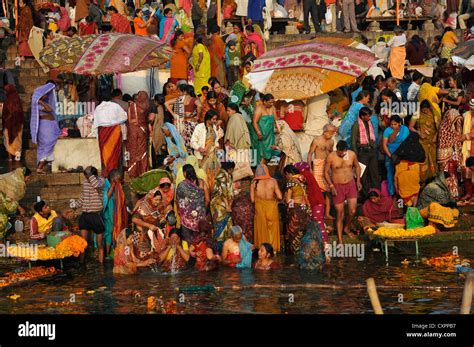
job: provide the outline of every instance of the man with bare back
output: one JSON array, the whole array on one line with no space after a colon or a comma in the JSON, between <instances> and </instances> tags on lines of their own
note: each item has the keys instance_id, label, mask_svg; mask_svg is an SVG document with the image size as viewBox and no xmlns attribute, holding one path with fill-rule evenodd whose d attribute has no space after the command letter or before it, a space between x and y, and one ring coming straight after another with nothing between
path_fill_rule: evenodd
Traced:
<instances>
[{"instance_id":1,"label":"man with bare back","mask_svg":"<svg viewBox=\"0 0 474 347\"><path fill-rule=\"evenodd\" d=\"M333 151L334 143L333 137L336 133L337 129L333 124L326 124L323 129L323 135L314 138L308 153L308 158L307 162L312 166L313 174L325 198L326 203L325 210L325 220L331 220L335 219L330 214L330 200L328 194L330 190L324 177L324 169L327 156ZM313 161L313 154L315 155L315 159Z\"/></svg>"},{"instance_id":2,"label":"man with bare back","mask_svg":"<svg viewBox=\"0 0 474 347\"><path fill-rule=\"evenodd\" d=\"M341 140L337 143L336 152L331 153L327 158L325 168L325 177L333 196L333 200L337 213L336 225L337 225L338 242L342 244L342 236L343 232L353 237L349 229L350 223L356 212L358 191L360 191L362 187L360 179L361 170L359 164L356 154L352 151L348 150L348 146L346 142ZM348 200L348 214L345 227L344 224L344 202ZM356 180L354 180L354 173L355 171Z\"/></svg>"},{"instance_id":3,"label":"man with bare back","mask_svg":"<svg viewBox=\"0 0 474 347\"><path fill-rule=\"evenodd\" d=\"M262 243L267 243L271 244L276 253L280 250L280 219L278 209L278 200L282 200L282 194L279 188L277 181L270 176L268 168L265 164L259 164L256 170L254 179L251 185L250 196L252 203L255 203L254 230L254 245L259 248Z\"/></svg>"}]
</instances>

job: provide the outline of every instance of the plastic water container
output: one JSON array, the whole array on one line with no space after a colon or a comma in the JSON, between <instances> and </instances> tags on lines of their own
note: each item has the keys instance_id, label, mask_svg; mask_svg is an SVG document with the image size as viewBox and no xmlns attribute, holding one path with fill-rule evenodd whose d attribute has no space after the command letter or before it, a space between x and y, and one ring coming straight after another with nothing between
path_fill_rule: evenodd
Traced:
<instances>
[{"instance_id":1,"label":"plastic water container","mask_svg":"<svg viewBox=\"0 0 474 347\"><path fill-rule=\"evenodd\" d=\"M15 222L15 232L23 232L24 228L24 224L22 220L17 219Z\"/></svg>"}]
</instances>

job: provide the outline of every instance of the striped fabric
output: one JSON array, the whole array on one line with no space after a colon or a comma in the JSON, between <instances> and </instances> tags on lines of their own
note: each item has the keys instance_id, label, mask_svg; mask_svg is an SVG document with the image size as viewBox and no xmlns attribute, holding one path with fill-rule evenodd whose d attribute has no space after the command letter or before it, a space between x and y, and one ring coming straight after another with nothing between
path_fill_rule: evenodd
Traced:
<instances>
[{"instance_id":1,"label":"striped fabric","mask_svg":"<svg viewBox=\"0 0 474 347\"><path fill-rule=\"evenodd\" d=\"M121 125L113 125L115 126L103 127L99 127L98 132L98 136L100 151L102 167L102 177L108 177L109 173L113 170L121 167L122 155L122 140Z\"/></svg>"}]
</instances>

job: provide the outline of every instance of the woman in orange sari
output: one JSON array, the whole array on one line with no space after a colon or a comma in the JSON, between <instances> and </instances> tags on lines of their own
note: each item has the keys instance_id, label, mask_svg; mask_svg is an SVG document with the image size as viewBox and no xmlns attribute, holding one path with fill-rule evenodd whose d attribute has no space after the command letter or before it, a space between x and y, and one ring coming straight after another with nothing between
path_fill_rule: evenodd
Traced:
<instances>
[{"instance_id":1,"label":"woman in orange sari","mask_svg":"<svg viewBox=\"0 0 474 347\"><path fill-rule=\"evenodd\" d=\"M209 42L209 51L211 58L211 76L218 78L216 79L224 84L226 80L225 75L225 66L224 62L225 56L225 44L220 35L219 34L219 28L216 26L211 29L212 36Z\"/></svg>"},{"instance_id":2,"label":"woman in orange sari","mask_svg":"<svg viewBox=\"0 0 474 347\"><path fill-rule=\"evenodd\" d=\"M170 43L173 50L170 63L170 77L179 80L188 80L188 58L191 54L191 51L185 39L184 34L181 30L177 30L173 38Z\"/></svg>"}]
</instances>

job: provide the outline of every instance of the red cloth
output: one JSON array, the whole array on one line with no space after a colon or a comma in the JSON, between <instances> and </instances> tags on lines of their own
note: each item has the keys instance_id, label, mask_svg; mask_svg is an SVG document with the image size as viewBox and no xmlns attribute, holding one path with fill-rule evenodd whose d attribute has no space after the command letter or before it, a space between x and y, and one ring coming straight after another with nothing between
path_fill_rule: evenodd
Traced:
<instances>
[{"instance_id":1,"label":"red cloth","mask_svg":"<svg viewBox=\"0 0 474 347\"><path fill-rule=\"evenodd\" d=\"M3 129L7 129L8 131L9 142L11 145L19 133L22 128L24 120L24 113L23 113L21 100L18 94L14 85L8 84L4 88L6 96L6 100L3 106L2 125Z\"/></svg>"},{"instance_id":2,"label":"red cloth","mask_svg":"<svg viewBox=\"0 0 474 347\"><path fill-rule=\"evenodd\" d=\"M81 23L80 26L80 31L79 31L81 36L87 35L91 35L95 34L96 28L97 28L97 24L94 22L90 23Z\"/></svg>"},{"instance_id":3,"label":"red cloth","mask_svg":"<svg viewBox=\"0 0 474 347\"><path fill-rule=\"evenodd\" d=\"M305 162L299 162L294 165L300 172L301 175L305 177L307 184L307 194L311 207L326 203L320 188L311 171L309 164Z\"/></svg>"},{"instance_id":4,"label":"red cloth","mask_svg":"<svg viewBox=\"0 0 474 347\"><path fill-rule=\"evenodd\" d=\"M118 13L113 13L111 16L111 25L115 32L122 33L132 33L130 23L126 17Z\"/></svg>"},{"instance_id":5,"label":"red cloth","mask_svg":"<svg viewBox=\"0 0 474 347\"><path fill-rule=\"evenodd\" d=\"M380 197L380 200L376 203L374 203L369 199L365 201L362 207L363 212L364 216L376 223L380 223L385 221L389 221L395 217L399 217L399 214L394 207L394 200L390 197L383 197L379 189L370 189L369 193L373 191L377 193Z\"/></svg>"},{"instance_id":6,"label":"red cloth","mask_svg":"<svg viewBox=\"0 0 474 347\"><path fill-rule=\"evenodd\" d=\"M292 113L288 109L285 113L284 119L290 127L291 129L295 131L303 130L304 117L303 112L302 110L294 108Z\"/></svg>"}]
</instances>

